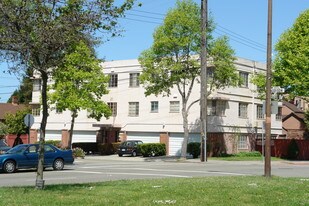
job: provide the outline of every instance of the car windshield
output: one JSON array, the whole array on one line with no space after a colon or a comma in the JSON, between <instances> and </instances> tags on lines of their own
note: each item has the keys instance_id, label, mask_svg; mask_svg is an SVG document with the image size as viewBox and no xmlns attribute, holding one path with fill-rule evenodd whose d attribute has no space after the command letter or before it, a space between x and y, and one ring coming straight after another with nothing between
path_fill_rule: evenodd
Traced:
<instances>
[{"instance_id":1,"label":"car windshield","mask_svg":"<svg viewBox=\"0 0 309 206\"><path fill-rule=\"evenodd\" d=\"M1 139L0 142L0 147L6 147L7 145L3 139Z\"/></svg>"},{"instance_id":2,"label":"car windshield","mask_svg":"<svg viewBox=\"0 0 309 206\"><path fill-rule=\"evenodd\" d=\"M26 145L20 144L22 145L18 145L12 148L5 153L9 154L13 154L20 153L24 151L28 148L28 145Z\"/></svg>"}]
</instances>

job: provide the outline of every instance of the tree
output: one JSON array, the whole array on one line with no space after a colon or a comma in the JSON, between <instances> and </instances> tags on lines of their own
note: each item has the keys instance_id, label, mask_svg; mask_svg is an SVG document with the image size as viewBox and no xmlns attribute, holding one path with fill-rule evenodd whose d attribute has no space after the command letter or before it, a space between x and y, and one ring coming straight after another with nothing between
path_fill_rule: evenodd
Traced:
<instances>
[{"instance_id":1,"label":"tree","mask_svg":"<svg viewBox=\"0 0 309 206\"><path fill-rule=\"evenodd\" d=\"M293 26L282 34L279 39L275 46L276 54L275 61L274 59L273 81L279 85L285 88L290 95L295 96L302 96L309 97L309 69L308 71L309 65L309 9L307 9L297 18Z\"/></svg>"},{"instance_id":2,"label":"tree","mask_svg":"<svg viewBox=\"0 0 309 206\"><path fill-rule=\"evenodd\" d=\"M7 126L2 122L0 122L0 139L4 138L4 137L7 133L6 134L7 128Z\"/></svg>"},{"instance_id":3,"label":"tree","mask_svg":"<svg viewBox=\"0 0 309 206\"><path fill-rule=\"evenodd\" d=\"M10 113L6 113L4 117L4 124L6 125L5 132L7 134L23 134L27 133L27 128L28 128L24 123L24 117L31 111L28 107L27 109L20 110L18 111L14 114Z\"/></svg>"},{"instance_id":4,"label":"tree","mask_svg":"<svg viewBox=\"0 0 309 206\"><path fill-rule=\"evenodd\" d=\"M17 97L18 101L18 103L25 104L29 104L30 101L31 103L32 97L32 85L33 83L31 79L30 78L32 75L32 71L29 69L27 69L26 74L22 76L22 81L20 87L14 91L10 98L8 99L8 103L10 103L12 102L12 98L13 96Z\"/></svg>"},{"instance_id":5,"label":"tree","mask_svg":"<svg viewBox=\"0 0 309 206\"><path fill-rule=\"evenodd\" d=\"M177 1L175 8L170 10L167 14L163 24L156 29L153 35L154 41L152 47L142 52L139 58L139 61L143 69L140 79L146 89L145 94L148 95L152 94L157 95L161 94L166 95L170 95L172 88L177 88L182 100L182 111L184 134L184 140L182 146L181 154L182 158L186 157L189 132L188 123L188 113L190 109L195 103L199 102L199 99L191 100L190 97L194 84L199 83L200 65L197 55L200 51L201 34L200 27L201 23L199 6L191 0L186 0L182 1ZM212 80L209 83L208 96L213 90L222 88L233 85L237 85L238 81L238 76L235 67L233 63L234 59L234 51L228 45L228 41L225 36L214 41L210 33L213 31L213 22L209 21L207 30L208 40L208 57L214 67Z\"/></svg>"},{"instance_id":6,"label":"tree","mask_svg":"<svg viewBox=\"0 0 309 206\"><path fill-rule=\"evenodd\" d=\"M101 61L97 59L85 43L82 42L72 47L72 51L65 56L63 61L59 66L53 76L55 82L52 86L53 91L50 95L51 104L55 104L56 109L61 112L67 109L71 112L71 126L68 146L71 147L75 119L78 115L78 111L83 110L81 109L90 111L90 117L94 118L98 121L103 117L101 116L108 117L111 115L111 111L109 107L105 102L101 101L101 97L109 92L107 91L108 76L104 75L100 65Z\"/></svg>"},{"instance_id":7,"label":"tree","mask_svg":"<svg viewBox=\"0 0 309 206\"><path fill-rule=\"evenodd\" d=\"M94 45L99 42L98 35L94 35L96 31L101 31L107 33L108 37L117 35L119 30L117 23L117 19L125 14L123 13L132 7L134 0L123 0L122 4L118 2L120 6L115 6L114 0L13 0L1 0L0 5L0 58L13 63L13 66L9 70L16 71L29 69L38 71L41 75L42 83L41 97L42 101L42 117L40 130L39 162L38 164L36 188L43 189L44 185L43 176L44 154L45 131L48 115L47 82L50 75L55 70L66 54L68 49L72 45L82 40L89 45Z\"/></svg>"}]
</instances>

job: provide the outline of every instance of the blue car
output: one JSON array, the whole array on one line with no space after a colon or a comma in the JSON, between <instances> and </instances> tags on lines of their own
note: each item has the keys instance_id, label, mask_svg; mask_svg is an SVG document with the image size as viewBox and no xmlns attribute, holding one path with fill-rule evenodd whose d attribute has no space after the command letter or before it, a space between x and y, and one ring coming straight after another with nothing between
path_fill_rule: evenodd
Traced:
<instances>
[{"instance_id":1,"label":"blue car","mask_svg":"<svg viewBox=\"0 0 309 206\"><path fill-rule=\"evenodd\" d=\"M8 144L6 144L4 139L0 139L0 154L4 153L10 149L12 148L6 145Z\"/></svg>"},{"instance_id":2,"label":"blue car","mask_svg":"<svg viewBox=\"0 0 309 206\"><path fill-rule=\"evenodd\" d=\"M7 151L5 154L0 155L0 169L7 173L12 173L19 169L37 168L38 164L38 154L39 144L20 144ZM45 151L44 156L44 168L51 167L55 170L62 170L66 164L73 164L74 160L72 150L61 150L52 145L47 144L43 146Z\"/></svg>"}]
</instances>

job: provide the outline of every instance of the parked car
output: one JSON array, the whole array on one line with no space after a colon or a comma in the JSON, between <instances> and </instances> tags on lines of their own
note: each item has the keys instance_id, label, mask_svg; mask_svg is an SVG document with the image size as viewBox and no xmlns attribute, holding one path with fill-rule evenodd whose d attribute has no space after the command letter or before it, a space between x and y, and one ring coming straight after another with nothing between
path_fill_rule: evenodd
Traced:
<instances>
[{"instance_id":1,"label":"parked car","mask_svg":"<svg viewBox=\"0 0 309 206\"><path fill-rule=\"evenodd\" d=\"M13 173L18 169L37 168L38 162L38 154L39 144L21 144L14 147L9 150L4 154L0 155L0 169L7 173ZM73 164L74 160L72 150L61 150L52 145L47 144L43 146L45 151L44 156L44 168L52 167L55 170L62 170L66 164Z\"/></svg>"},{"instance_id":2,"label":"parked car","mask_svg":"<svg viewBox=\"0 0 309 206\"><path fill-rule=\"evenodd\" d=\"M2 154L9 150L10 149L12 148L10 147L6 144L4 139L0 139L0 154Z\"/></svg>"},{"instance_id":3,"label":"parked car","mask_svg":"<svg viewBox=\"0 0 309 206\"><path fill-rule=\"evenodd\" d=\"M141 152L139 151L137 146L140 144L143 144L143 142L139 140L129 140L127 141L123 141L125 142L121 143L118 149L118 152L117 152L120 157L124 155L125 154L130 154L132 156L136 156L141 154Z\"/></svg>"}]
</instances>

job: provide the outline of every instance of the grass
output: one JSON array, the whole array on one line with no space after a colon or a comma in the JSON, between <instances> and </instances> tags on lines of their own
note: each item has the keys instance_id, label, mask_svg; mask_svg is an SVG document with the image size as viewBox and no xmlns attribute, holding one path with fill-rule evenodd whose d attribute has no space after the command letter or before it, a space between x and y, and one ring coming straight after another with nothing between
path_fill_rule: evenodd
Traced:
<instances>
[{"instance_id":1,"label":"grass","mask_svg":"<svg viewBox=\"0 0 309 206\"><path fill-rule=\"evenodd\" d=\"M227 157L211 157L208 159L212 160L216 160L233 161L263 161L262 156L258 157L243 157L233 156L229 156ZM275 157L271 157L271 161L279 161L283 160L283 159Z\"/></svg>"},{"instance_id":2,"label":"grass","mask_svg":"<svg viewBox=\"0 0 309 206\"><path fill-rule=\"evenodd\" d=\"M267 178L250 176L252 177L217 177L195 178L182 179L178 178L147 180L129 180L82 184L68 185L56 185L48 186L43 190L35 190L34 187L22 187L0 188L0 205L13 206L32 206L41 205L39 206L62 205L66 206L75 205L84 205L91 206L96 205L100 206L105 205L122 205L127 206L132 205L136 206L161 205L181 205L185 206L194 205L227 205L231 206L235 205L263 205L272 206L270 205L290 206L309 205L309 179L301 178L281 178L277 177Z\"/></svg>"},{"instance_id":3,"label":"grass","mask_svg":"<svg viewBox=\"0 0 309 206\"><path fill-rule=\"evenodd\" d=\"M253 152L241 152L234 154L225 154L224 156L218 157L210 157L210 159L217 160L234 161L261 161L263 160L262 156L259 152L255 151ZM271 161L275 161L282 160L282 159L275 157L271 157Z\"/></svg>"}]
</instances>

